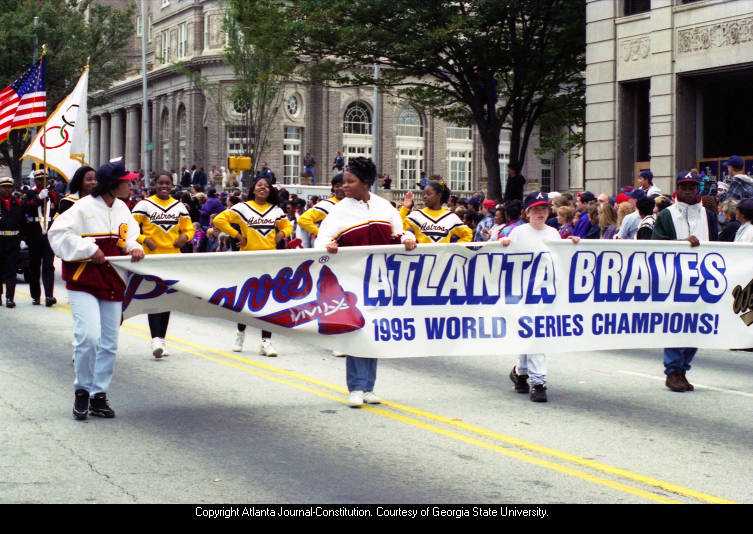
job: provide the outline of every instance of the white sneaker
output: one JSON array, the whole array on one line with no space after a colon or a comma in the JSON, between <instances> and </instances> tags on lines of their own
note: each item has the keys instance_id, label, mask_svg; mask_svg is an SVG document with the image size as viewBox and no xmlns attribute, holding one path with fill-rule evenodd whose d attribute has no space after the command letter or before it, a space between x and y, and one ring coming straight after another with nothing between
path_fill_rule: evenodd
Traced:
<instances>
[{"instance_id":1,"label":"white sneaker","mask_svg":"<svg viewBox=\"0 0 753 534\"><path fill-rule=\"evenodd\" d=\"M160 338L161 344L163 350L162 357L166 357L169 356L169 353L167 348L166 341L164 338Z\"/></svg>"},{"instance_id":2,"label":"white sneaker","mask_svg":"<svg viewBox=\"0 0 753 534\"><path fill-rule=\"evenodd\" d=\"M242 350L245 336L245 332L239 331L237 331L235 336L235 340L233 344L232 350L235 352L241 352Z\"/></svg>"},{"instance_id":3,"label":"white sneaker","mask_svg":"<svg viewBox=\"0 0 753 534\"><path fill-rule=\"evenodd\" d=\"M151 343L152 353L155 358L160 358L163 356L164 348L162 342L160 338L154 337L156 338L152 338Z\"/></svg>"},{"instance_id":4,"label":"white sneaker","mask_svg":"<svg viewBox=\"0 0 753 534\"><path fill-rule=\"evenodd\" d=\"M381 400L374 392L370 391L371 392L365 392L363 395L363 401L367 404L380 404Z\"/></svg>"},{"instance_id":5,"label":"white sneaker","mask_svg":"<svg viewBox=\"0 0 753 534\"><path fill-rule=\"evenodd\" d=\"M260 346L260 354L265 356L272 357L276 357L277 353L272 344L270 338L262 338L262 342Z\"/></svg>"},{"instance_id":6,"label":"white sneaker","mask_svg":"<svg viewBox=\"0 0 753 534\"><path fill-rule=\"evenodd\" d=\"M348 403L350 407L358 407L363 406L364 402L364 392L359 390L350 391Z\"/></svg>"},{"instance_id":7,"label":"white sneaker","mask_svg":"<svg viewBox=\"0 0 753 534\"><path fill-rule=\"evenodd\" d=\"M345 357L346 355L347 354L337 351L333 350L332 353L333 356L336 357Z\"/></svg>"}]
</instances>

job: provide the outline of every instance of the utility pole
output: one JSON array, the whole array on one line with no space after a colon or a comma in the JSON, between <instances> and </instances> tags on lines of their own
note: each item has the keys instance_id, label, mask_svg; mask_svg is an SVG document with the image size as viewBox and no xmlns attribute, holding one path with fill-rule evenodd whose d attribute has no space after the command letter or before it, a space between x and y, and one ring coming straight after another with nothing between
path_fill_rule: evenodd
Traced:
<instances>
[{"instance_id":1,"label":"utility pole","mask_svg":"<svg viewBox=\"0 0 753 534\"><path fill-rule=\"evenodd\" d=\"M141 0L142 51L142 132L141 136L142 154L142 167L144 170L144 186L149 188L150 182L149 155L148 151L149 145L148 125L149 115L149 111L147 93L146 47L147 37L147 21L144 0Z\"/></svg>"}]
</instances>

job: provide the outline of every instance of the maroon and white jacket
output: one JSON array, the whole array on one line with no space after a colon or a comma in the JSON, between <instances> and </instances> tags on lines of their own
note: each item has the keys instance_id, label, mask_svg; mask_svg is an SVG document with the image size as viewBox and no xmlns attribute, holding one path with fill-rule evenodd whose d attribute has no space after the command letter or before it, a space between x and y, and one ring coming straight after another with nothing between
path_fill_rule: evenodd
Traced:
<instances>
[{"instance_id":1,"label":"maroon and white jacket","mask_svg":"<svg viewBox=\"0 0 753 534\"><path fill-rule=\"evenodd\" d=\"M57 217L48 231L48 236L51 248L62 260L62 277L66 282L66 289L87 292L101 300L112 301L122 301L125 288L124 281L110 263L94 264L89 260L100 248L106 256L116 256L128 254L135 249L143 249L137 241L140 232L139 227L125 203L116 198L111 208L102 198L88 195Z\"/></svg>"},{"instance_id":2,"label":"maroon and white jacket","mask_svg":"<svg viewBox=\"0 0 753 534\"><path fill-rule=\"evenodd\" d=\"M412 234L406 236L403 226L403 222L397 210L386 200L374 194L370 194L370 199L366 202L347 197L332 207L330 213L322 222L315 243L315 248L325 248L328 243L335 241L341 246L357 246L399 244L406 239L415 240Z\"/></svg>"}]
</instances>

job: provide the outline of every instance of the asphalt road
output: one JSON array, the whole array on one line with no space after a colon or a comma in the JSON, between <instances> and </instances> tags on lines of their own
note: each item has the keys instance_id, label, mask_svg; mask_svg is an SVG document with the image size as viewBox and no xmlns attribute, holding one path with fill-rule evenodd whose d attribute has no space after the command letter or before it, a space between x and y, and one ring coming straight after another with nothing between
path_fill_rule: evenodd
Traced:
<instances>
[{"instance_id":1,"label":"asphalt road","mask_svg":"<svg viewBox=\"0 0 753 534\"><path fill-rule=\"evenodd\" d=\"M753 353L700 350L689 378L696 386L695 393L672 393L664 387L660 350L577 352L577 345L548 357L549 403L537 404L514 392L507 376L516 359L512 354L481 357L380 360L376 392L386 400L382 406L349 409L344 384L344 361L325 350L276 336L277 359L257 355L259 331L249 327L243 353L231 352L235 324L173 313L168 335L171 356L158 361L150 355L146 317L128 320L121 329L119 355L109 397L118 417L77 422L72 419L72 319L62 285L55 290L60 303L52 308L32 306L26 284L18 285L15 309L0 308L0 503L556 503L753 502L750 444L753 433Z\"/></svg>"}]
</instances>

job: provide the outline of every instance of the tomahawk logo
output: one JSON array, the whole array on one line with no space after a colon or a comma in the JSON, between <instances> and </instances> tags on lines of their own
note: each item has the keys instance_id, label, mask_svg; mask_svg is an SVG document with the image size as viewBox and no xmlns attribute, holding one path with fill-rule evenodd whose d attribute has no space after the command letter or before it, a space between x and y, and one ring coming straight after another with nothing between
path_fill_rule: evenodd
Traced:
<instances>
[{"instance_id":1,"label":"tomahawk logo","mask_svg":"<svg viewBox=\"0 0 753 534\"><path fill-rule=\"evenodd\" d=\"M357 330L363 327L365 323L364 317L356 307L357 299L355 294L344 291L333 272L326 266L321 269L317 286L317 300L306 303L259 318L270 323L288 328L292 328L317 319L319 333L327 335L341 334Z\"/></svg>"}]
</instances>

